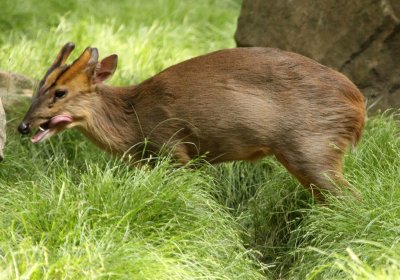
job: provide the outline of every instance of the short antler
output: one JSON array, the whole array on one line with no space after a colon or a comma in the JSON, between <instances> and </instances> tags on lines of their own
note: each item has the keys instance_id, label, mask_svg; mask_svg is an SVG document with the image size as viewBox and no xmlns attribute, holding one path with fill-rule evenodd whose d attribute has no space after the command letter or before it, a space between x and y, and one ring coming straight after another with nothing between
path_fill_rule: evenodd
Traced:
<instances>
[{"instance_id":1,"label":"short antler","mask_svg":"<svg viewBox=\"0 0 400 280\"><path fill-rule=\"evenodd\" d=\"M68 42L63 47L58 54L55 60L51 66L47 71L45 75L39 84L39 86L37 94L39 95L45 93L49 87L55 80L65 69L64 65L71 52L72 52L75 47L74 43Z\"/></svg>"},{"instance_id":2,"label":"short antler","mask_svg":"<svg viewBox=\"0 0 400 280\"><path fill-rule=\"evenodd\" d=\"M59 67L65 64L66 61L70 54L73 50L75 47L74 43L70 42L67 42L60 51L55 60L51 66L49 70L52 69Z\"/></svg>"},{"instance_id":3,"label":"short antler","mask_svg":"<svg viewBox=\"0 0 400 280\"><path fill-rule=\"evenodd\" d=\"M80 56L80 57L73 62L65 72L60 75L58 82L63 83L68 80L69 80L75 76L78 73L88 66L89 63L94 65L95 66L97 63L98 56L98 52L96 48L91 48L89 47L85 49L85 50Z\"/></svg>"}]
</instances>

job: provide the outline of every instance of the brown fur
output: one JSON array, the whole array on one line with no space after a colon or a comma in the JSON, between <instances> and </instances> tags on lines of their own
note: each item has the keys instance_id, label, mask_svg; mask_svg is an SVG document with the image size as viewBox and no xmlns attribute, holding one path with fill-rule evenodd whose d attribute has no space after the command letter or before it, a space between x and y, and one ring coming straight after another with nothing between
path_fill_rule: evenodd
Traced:
<instances>
[{"instance_id":1,"label":"brown fur","mask_svg":"<svg viewBox=\"0 0 400 280\"><path fill-rule=\"evenodd\" d=\"M110 87L96 80L96 70L88 66L85 70L61 74L69 78L60 80L49 90L47 102L56 88L61 87L68 88L68 96L49 107L45 101L34 100L24 122L35 122L59 114L70 114L75 121L65 127L75 126L100 147L114 154L121 155L127 153L139 159L147 139L146 150L157 153L163 145L169 147L177 160L184 164L198 155L205 155L210 162L215 163L237 160L256 160L268 155L273 155L307 188L320 198L322 190L337 195L342 194L336 185L347 185L342 173L343 154L351 144L355 145L359 141L364 124L364 99L357 87L343 75L312 60L296 54L269 48L239 48L218 51L183 62L169 68L137 85L125 87Z\"/></svg>"}]
</instances>

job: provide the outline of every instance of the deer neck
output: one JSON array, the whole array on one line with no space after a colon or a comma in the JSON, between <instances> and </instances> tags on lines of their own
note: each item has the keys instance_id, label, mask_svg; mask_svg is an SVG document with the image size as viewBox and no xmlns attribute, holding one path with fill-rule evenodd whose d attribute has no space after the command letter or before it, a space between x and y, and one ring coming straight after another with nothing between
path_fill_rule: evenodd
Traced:
<instances>
[{"instance_id":1,"label":"deer neck","mask_svg":"<svg viewBox=\"0 0 400 280\"><path fill-rule=\"evenodd\" d=\"M80 128L84 135L90 139L94 143L101 148L111 153L120 155L125 154L134 154L138 148L137 144L143 141L140 136L140 130L134 106L135 86L121 87L113 87L100 84L95 87L96 93L88 106L89 110L84 123Z\"/></svg>"}]
</instances>

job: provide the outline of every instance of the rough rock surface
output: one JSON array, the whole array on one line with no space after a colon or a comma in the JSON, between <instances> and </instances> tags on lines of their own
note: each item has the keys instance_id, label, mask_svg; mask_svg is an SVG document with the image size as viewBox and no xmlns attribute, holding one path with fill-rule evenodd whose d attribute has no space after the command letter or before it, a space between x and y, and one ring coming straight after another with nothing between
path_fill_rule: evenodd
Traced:
<instances>
[{"instance_id":1,"label":"rough rock surface","mask_svg":"<svg viewBox=\"0 0 400 280\"><path fill-rule=\"evenodd\" d=\"M0 162L3 158L3 150L6 140L6 117L2 103L0 98Z\"/></svg>"},{"instance_id":2,"label":"rough rock surface","mask_svg":"<svg viewBox=\"0 0 400 280\"><path fill-rule=\"evenodd\" d=\"M26 100L30 99L33 94L34 90L36 86L36 82L33 80L20 74L10 72L0 71L0 96L2 100L4 107L6 110L10 109L15 106L21 106L21 102L25 102Z\"/></svg>"},{"instance_id":3,"label":"rough rock surface","mask_svg":"<svg viewBox=\"0 0 400 280\"><path fill-rule=\"evenodd\" d=\"M275 47L303 54L344 73L359 86L368 99L368 105L375 110L393 107L400 108L400 0L327 0L323 1L289 0L244 0L235 37L238 46L260 46Z\"/></svg>"},{"instance_id":4,"label":"rough rock surface","mask_svg":"<svg viewBox=\"0 0 400 280\"><path fill-rule=\"evenodd\" d=\"M5 144L6 138L6 116L5 111L12 110L16 109L17 111L19 106L20 107L27 104L27 102L31 97L33 93L36 83L32 80L22 75L14 73L8 72L0 71L0 135L0 159L4 158L3 157L3 149Z\"/></svg>"}]
</instances>

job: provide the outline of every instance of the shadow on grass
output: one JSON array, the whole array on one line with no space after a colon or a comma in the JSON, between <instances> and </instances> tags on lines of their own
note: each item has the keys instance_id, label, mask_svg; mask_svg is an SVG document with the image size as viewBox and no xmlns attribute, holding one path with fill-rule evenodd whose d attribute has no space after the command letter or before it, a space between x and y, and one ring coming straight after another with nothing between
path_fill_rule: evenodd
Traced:
<instances>
[{"instance_id":1,"label":"shadow on grass","mask_svg":"<svg viewBox=\"0 0 400 280\"><path fill-rule=\"evenodd\" d=\"M220 165L214 168L210 167L214 172L215 184L217 188L213 194L220 203L227 206L229 210L241 226L241 235L245 245L248 249L254 251L258 259L267 265L268 271L265 271L266 275L272 278L282 278L287 274L294 260L294 256L290 253L296 245L297 239L294 233L308 213L314 202L309 193L273 158L267 158L257 163L237 162Z\"/></svg>"}]
</instances>

